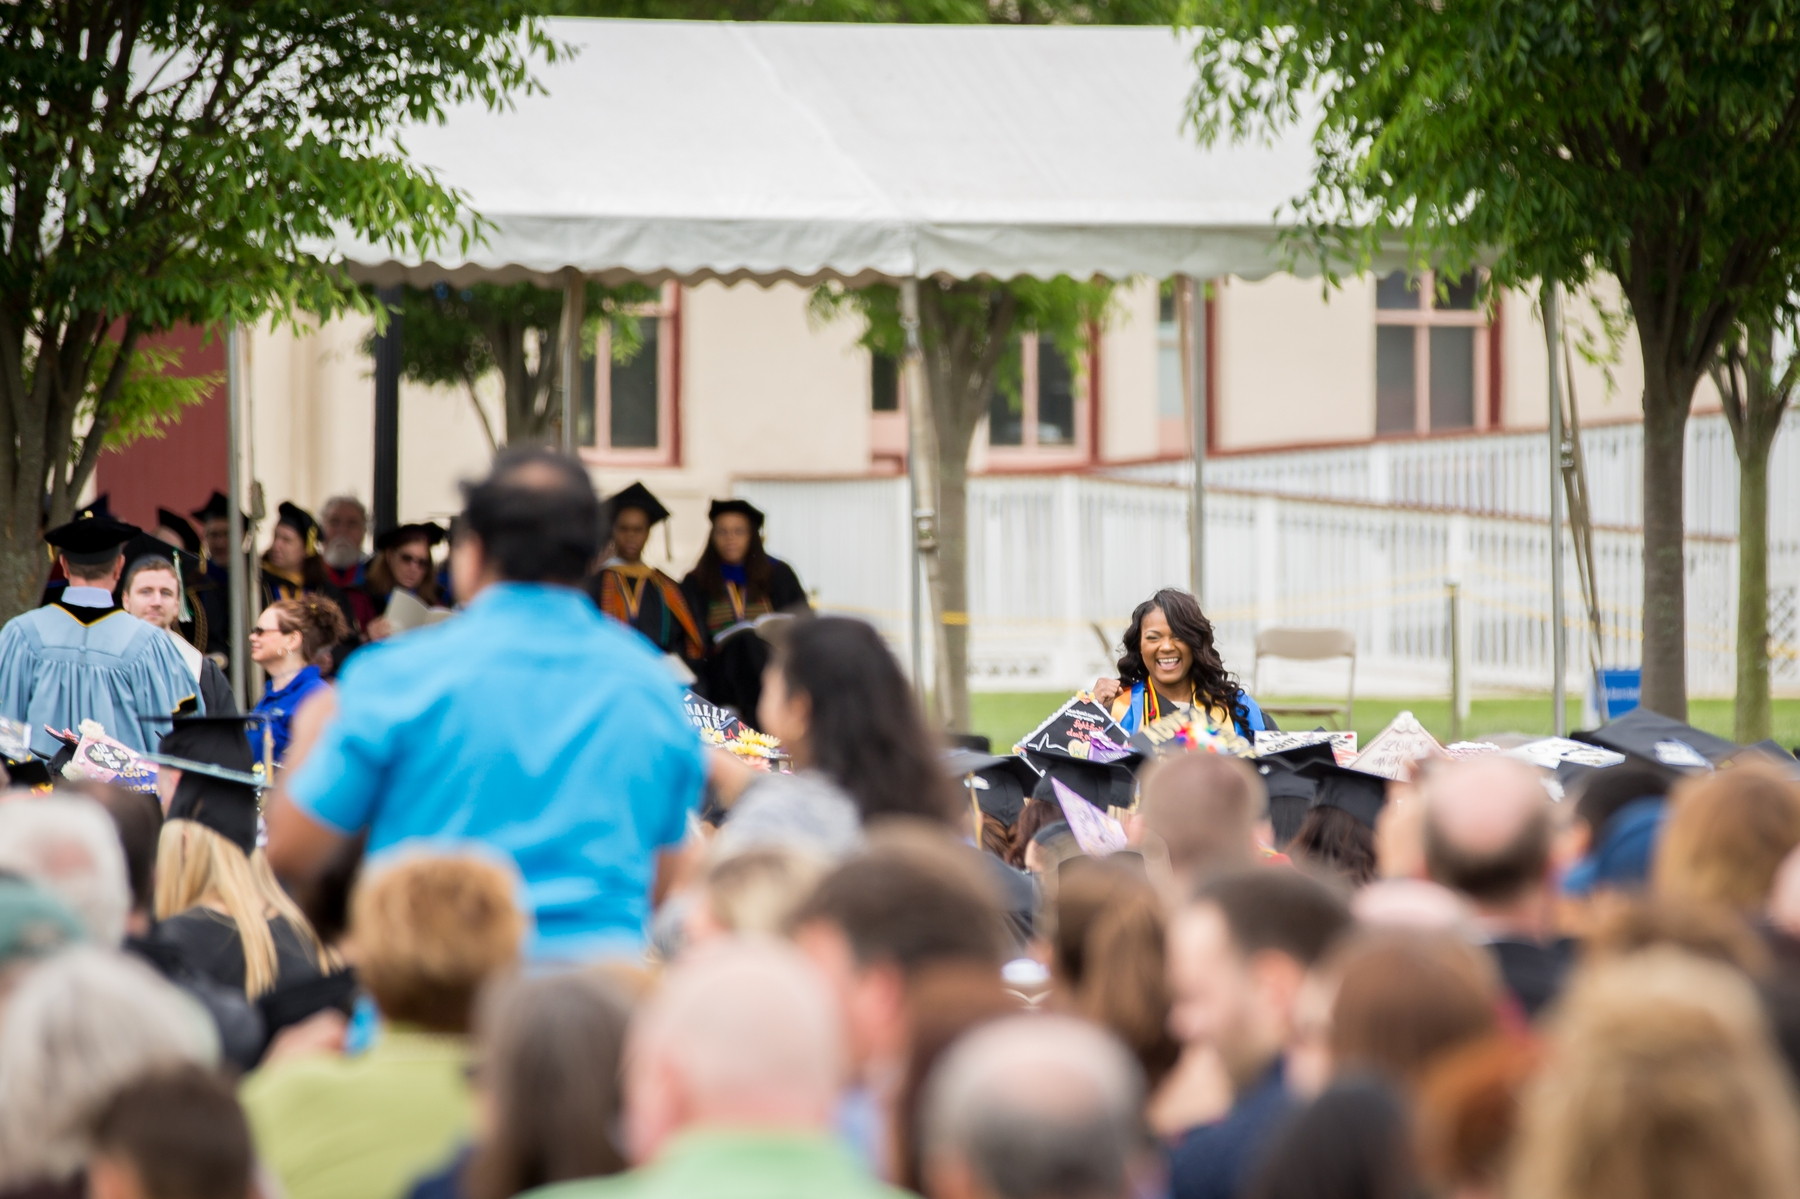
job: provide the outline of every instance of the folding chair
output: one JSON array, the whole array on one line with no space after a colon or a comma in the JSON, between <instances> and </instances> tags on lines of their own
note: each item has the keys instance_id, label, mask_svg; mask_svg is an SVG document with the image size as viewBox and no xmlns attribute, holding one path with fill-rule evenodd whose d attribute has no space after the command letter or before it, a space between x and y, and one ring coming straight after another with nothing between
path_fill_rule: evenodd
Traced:
<instances>
[{"instance_id":1,"label":"folding chair","mask_svg":"<svg viewBox=\"0 0 1800 1199\"><path fill-rule=\"evenodd\" d=\"M1349 659L1349 676L1345 703L1340 704L1271 705L1258 700L1265 712L1327 718L1340 728L1353 727L1353 714L1356 654L1355 635L1350 629L1305 627L1275 627L1260 631L1256 637L1252 687L1260 694L1260 668L1264 658L1298 661L1320 661L1341 658Z\"/></svg>"}]
</instances>

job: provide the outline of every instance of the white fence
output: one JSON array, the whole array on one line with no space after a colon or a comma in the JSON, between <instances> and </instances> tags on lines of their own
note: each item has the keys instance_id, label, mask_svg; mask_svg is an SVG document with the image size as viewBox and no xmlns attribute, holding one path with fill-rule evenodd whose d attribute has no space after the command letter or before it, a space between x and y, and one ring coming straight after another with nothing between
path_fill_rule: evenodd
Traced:
<instances>
[{"instance_id":1,"label":"white fence","mask_svg":"<svg viewBox=\"0 0 1800 1199\"><path fill-rule=\"evenodd\" d=\"M1548 437L1542 432L1474 435L1267 454L1235 454L1206 462L1208 487L1481 514L1548 519ZM1693 417L1688 424L1684 482L1687 528L1694 535L1736 537L1738 468L1728 425L1720 414ZM1595 525L1634 530L1642 524L1642 425L1633 422L1583 429L1582 444ZM1790 411L1775 444L1771 466L1770 535L1775 543L1800 543L1800 410ZM1120 468L1109 473L1116 477L1189 486L1193 477L1191 460Z\"/></svg>"},{"instance_id":2,"label":"white fence","mask_svg":"<svg viewBox=\"0 0 1800 1199\"><path fill-rule=\"evenodd\" d=\"M1220 489L1208 493L1206 605L1228 665L1249 681L1254 630L1280 623L1353 628L1359 645L1359 691L1418 695L1444 692L1449 662L1447 583L1460 580L1467 624L1465 664L1475 689L1548 689L1551 678L1547 529L1525 519ZM979 690L1072 689L1111 667L1112 651L1133 606L1161 586L1188 584L1187 493L1174 485L1068 475L983 477L970 481L971 684ZM746 479L736 489L767 512L770 551L792 563L823 610L861 615L877 624L904 659L909 650L910 547L904 479L807 481ZM1726 537L1694 536L1688 541L1689 685L1694 694L1729 694L1733 681L1736 545ZM1637 662L1642 561L1637 534L1603 529L1595 539L1607 663ZM1800 545L1778 542L1771 555L1777 688L1800 689ZM1585 621L1571 555L1567 574L1572 688L1580 689L1587 659ZM1343 687L1315 672L1264 679L1264 690L1276 694Z\"/></svg>"}]
</instances>

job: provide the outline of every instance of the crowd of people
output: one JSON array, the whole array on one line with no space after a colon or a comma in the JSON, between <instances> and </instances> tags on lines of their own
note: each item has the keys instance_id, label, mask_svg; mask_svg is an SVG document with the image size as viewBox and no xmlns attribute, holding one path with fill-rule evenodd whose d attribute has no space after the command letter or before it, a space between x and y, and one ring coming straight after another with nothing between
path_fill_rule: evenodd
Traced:
<instances>
[{"instance_id":1,"label":"crowd of people","mask_svg":"<svg viewBox=\"0 0 1800 1199\"><path fill-rule=\"evenodd\" d=\"M280 769L259 774L255 717L182 715L156 735L157 796L91 782L16 787L0 799L0 1199L318 1199L685 1198L1242 1199L1788 1199L1800 1182L1800 780L1777 753L1673 765L1654 756L1557 774L1504 753L1410 761L1394 780L1337 766L1327 745L1251 759L1210 752L1128 753L1112 741L1185 717L1241 737L1273 723L1226 669L1194 597L1160 590L1135 612L1117 672L1077 701L1086 749L1040 741L1000 758L942 744L877 633L846 617L757 620L804 601L790 572L756 555L757 513L723 507L696 592L642 566L642 542L662 515L648 492L603 504L580 464L544 450L520 450L467 490L441 587L459 613L357 650L291 700ZM759 770L701 740L665 659L737 625L765 660L744 717L781 742L783 770ZM283 692L330 647L308 625L305 589L272 601L253 631L256 657ZM64 536L73 608L117 570Z\"/></svg>"}]
</instances>

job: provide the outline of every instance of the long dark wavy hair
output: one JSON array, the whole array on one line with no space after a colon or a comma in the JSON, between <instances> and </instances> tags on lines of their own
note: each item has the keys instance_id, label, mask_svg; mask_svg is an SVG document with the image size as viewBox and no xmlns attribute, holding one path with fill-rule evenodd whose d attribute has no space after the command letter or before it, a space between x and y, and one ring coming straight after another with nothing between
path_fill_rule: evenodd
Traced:
<instances>
[{"instance_id":1,"label":"long dark wavy hair","mask_svg":"<svg viewBox=\"0 0 1800 1199\"><path fill-rule=\"evenodd\" d=\"M1230 714L1234 721L1241 723L1247 719L1247 709L1238 701L1239 685L1235 677L1226 670L1217 652L1213 627L1193 595L1180 589L1164 588L1137 606L1123 640L1122 653L1117 662L1118 677L1125 686L1149 682L1149 672L1141 652L1142 623L1151 611L1162 610L1173 636L1187 646L1191 653L1190 678L1194 681L1196 697L1203 700L1206 708L1218 707Z\"/></svg>"},{"instance_id":2,"label":"long dark wavy hair","mask_svg":"<svg viewBox=\"0 0 1800 1199\"><path fill-rule=\"evenodd\" d=\"M772 576L771 560L765 549L761 532L753 526L748 550L744 563L746 574L745 600L753 598L769 600ZM717 550L714 538L710 531L705 548L692 573L704 594L711 599L725 595L725 584L722 572L723 561Z\"/></svg>"},{"instance_id":3,"label":"long dark wavy hair","mask_svg":"<svg viewBox=\"0 0 1800 1199\"><path fill-rule=\"evenodd\" d=\"M958 792L940 764L940 741L922 717L900 666L871 625L848 617L798 617L771 660L771 669L780 670L789 692L808 696L811 708L808 735L814 765L853 799L865 824L889 817L920 817L942 823L952 822L961 809Z\"/></svg>"}]
</instances>

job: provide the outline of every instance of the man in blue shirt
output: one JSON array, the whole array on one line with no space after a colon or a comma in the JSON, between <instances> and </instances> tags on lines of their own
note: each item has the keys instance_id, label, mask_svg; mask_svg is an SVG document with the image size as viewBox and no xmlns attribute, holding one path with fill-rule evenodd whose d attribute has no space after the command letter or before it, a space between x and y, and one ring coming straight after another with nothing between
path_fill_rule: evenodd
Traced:
<instances>
[{"instance_id":1,"label":"man in blue shirt","mask_svg":"<svg viewBox=\"0 0 1800 1199\"><path fill-rule=\"evenodd\" d=\"M1224 1118L1186 1131L1171 1154L1169 1177L1171 1199L1229 1199L1243 1192L1262 1163L1274 1135L1294 1107L1285 1079L1285 1053L1295 1038L1295 1002L1307 972L1350 925L1351 915L1342 900L1322 883L1285 866L1264 865L1212 878L1177 916L1170 930L1168 967L1172 993L1171 1028L1191 1049L1217 1053L1233 1084L1235 1102Z\"/></svg>"},{"instance_id":2,"label":"man in blue shirt","mask_svg":"<svg viewBox=\"0 0 1800 1199\"><path fill-rule=\"evenodd\" d=\"M356 652L340 675L335 714L310 749L297 729L296 763L270 808L268 856L287 877L316 873L347 839L366 832L371 857L417 839L478 840L508 853L521 873L536 925L534 958L568 960L640 951L661 854L679 847L706 773L701 748L683 713L679 687L645 640L605 619L577 588L600 550L601 512L592 484L580 464L544 450L502 454L489 478L469 489L451 559L458 594L469 602L465 614Z\"/></svg>"}]
</instances>

